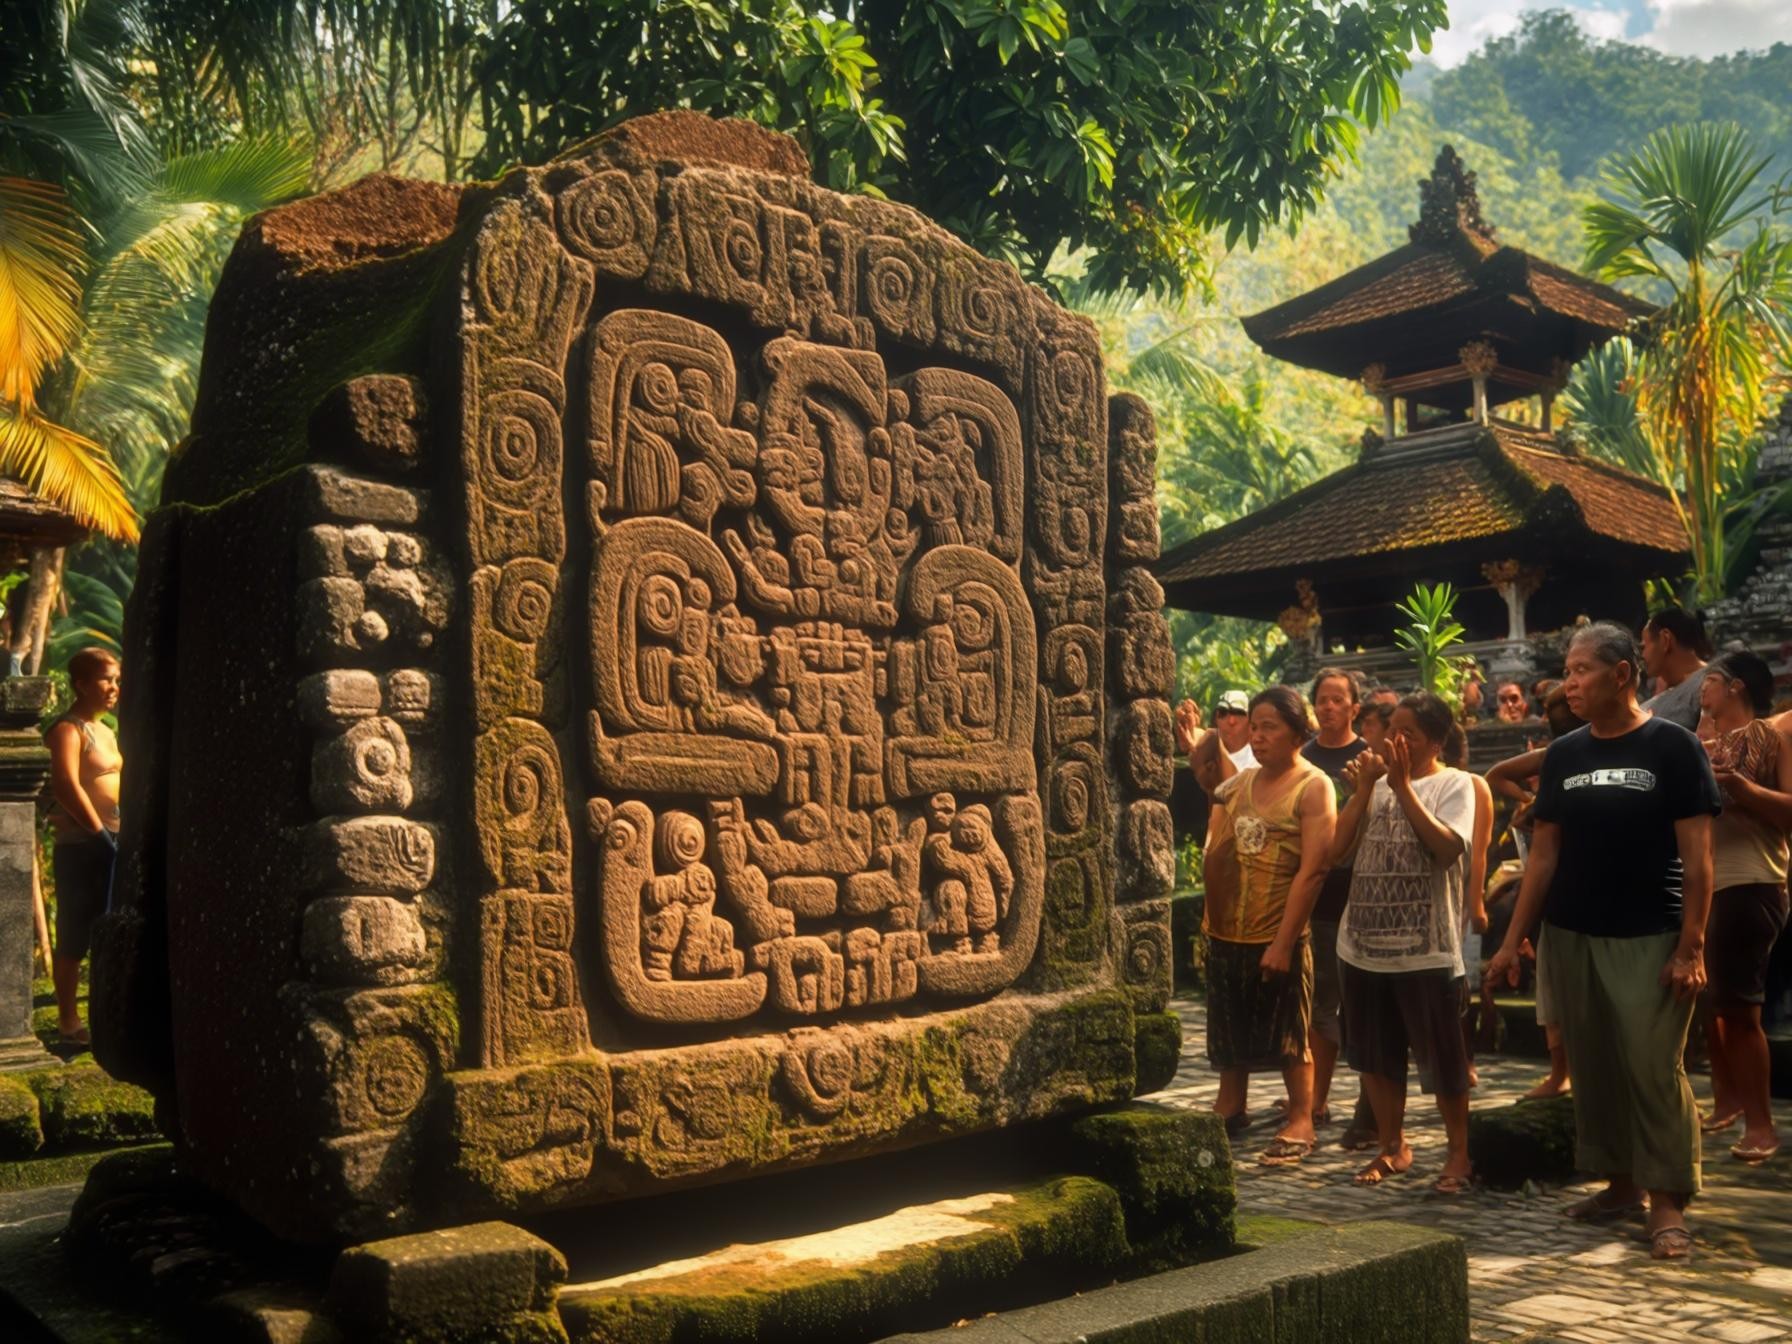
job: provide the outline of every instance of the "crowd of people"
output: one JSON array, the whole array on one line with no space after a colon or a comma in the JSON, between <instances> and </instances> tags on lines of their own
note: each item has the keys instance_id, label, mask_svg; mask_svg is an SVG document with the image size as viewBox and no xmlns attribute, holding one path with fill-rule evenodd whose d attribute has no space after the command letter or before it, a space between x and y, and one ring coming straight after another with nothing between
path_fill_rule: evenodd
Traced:
<instances>
[{"instance_id":1,"label":"crowd of people","mask_svg":"<svg viewBox=\"0 0 1792 1344\"><path fill-rule=\"evenodd\" d=\"M1207 1053L1221 1080L1215 1107L1235 1137L1247 1127L1250 1074L1279 1072L1286 1090L1280 1122L1258 1161L1298 1165L1330 1120L1342 1062L1361 1082L1342 1145L1375 1151L1353 1179L1367 1186L1407 1173L1414 1159L1403 1132L1410 1066L1441 1115L1448 1148L1432 1188L1450 1196L1473 1186L1468 1110L1476 1078L1469 1021L1529 974L1551 1053L1550 1073L1530 1095L1573 1097L1579 1168L1606 1177L1606 1188L1568 1209L1587 1222L1644 1214L1656 1259L1686 1259L1692 1248L1683 1210L1700 1187L1701 1132L1743 1131L1730 1151L1738 1162L1763 1163L1778 1153L1761 1016L1770 951L1787 921L1788 832L1792 830L1792 713L1773 717L1773 674L1757 655L1732 651L1714 659L1698 616L1678 609L1652 615L1638 637L1614 623L1583 624L1570 639L1560 680L1467 687L1455 709L1435 694L1364 687L1352 671L1322 668L1305 696L1290 686L1224 692L1207 729L1194 702L1177 706L1177 737L1206 800L1203 869L1208 992ZM1468 771L1464 723L1490 701L1498 721L1537 726L1530 749L1478 775ZM1701 1117L1683 1062L1695 1017L1704 1023L1715 1106Z\"/></svg>"}]
</instances>

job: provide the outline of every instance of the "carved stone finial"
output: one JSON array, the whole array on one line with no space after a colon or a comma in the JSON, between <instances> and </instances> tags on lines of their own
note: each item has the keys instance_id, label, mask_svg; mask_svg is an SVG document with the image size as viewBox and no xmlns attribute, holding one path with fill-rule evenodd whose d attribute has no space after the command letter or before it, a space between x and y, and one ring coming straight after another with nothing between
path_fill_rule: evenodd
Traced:
<instances>
[{"instance_id":1,"label":"carved stone finial","mask_svg":"<svg viewBox=\"0 0 1792 1344\"><path fill-rule=\"evenodd\" d=\"M1458 356L1463 367L1472 377L1483 378L1491 374L1498 366L1498 354L1491 342L1482 340L1468 343L1459 349Z\"/></svg>"},{"instance_id":2,"label":"carved stone finial","mask_svg":"<svg viewBox=\"0 0 1792 1344\"><path fill-rule=\"evenodd\" d=\"M1414 242L1447 243L1460 233L1466 231L1492 241L1495 229L1483 219L1476 186L1476 174L1466 168L1452 146L1445 145L1439 152L1431 174L1419 182L1421 203L1419 219L1409 227L1409 238Z\"/></svg>"}]
</instances>

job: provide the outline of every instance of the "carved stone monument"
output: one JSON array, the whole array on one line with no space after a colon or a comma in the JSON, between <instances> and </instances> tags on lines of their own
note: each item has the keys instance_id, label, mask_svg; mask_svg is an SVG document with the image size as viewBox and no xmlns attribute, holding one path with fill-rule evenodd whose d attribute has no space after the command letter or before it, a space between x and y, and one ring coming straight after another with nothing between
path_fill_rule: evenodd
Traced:
<instances>
[{"instance_id":1,"label":"carved stone monument","mask_svg":"<svg viewBox=\"0 0 1792 1344\"><path fill-rule=\"evenodd\" d=\"M794 143L749 126L672 113L634 121L549 165L465 189L379 178L257 218L243 235L217 293L194 429L148 527L129 619L125 821L116 909L100 933L95 1044L108 1070L154 1089L186 1167L282 1235L335 1241L619 1198L861 1155L1089 1108L1162 1085L1178 1038L1168 1016L1172 653L1160 613L1152 415L1136 398L1107 396L1093 329L905 207L816 188Z\"/></svg>"}]
</instances>

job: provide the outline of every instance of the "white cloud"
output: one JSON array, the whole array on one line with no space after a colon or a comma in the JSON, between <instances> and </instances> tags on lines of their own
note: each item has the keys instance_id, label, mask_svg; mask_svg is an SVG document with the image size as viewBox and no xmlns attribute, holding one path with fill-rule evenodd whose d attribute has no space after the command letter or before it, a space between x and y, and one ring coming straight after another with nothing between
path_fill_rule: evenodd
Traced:
<instances>
[{"instance_id":1,"label":"white cloud","mask_svg":"<svg viewBox=\"0 0 1792 1344\"><path fill-rule=\"evenodd\" d=\"M1436 34L1433 39L1432 57L1440 67L1453 67L1477 50L1488 40L1502 36L1516 29L1523 11L1534 6L1519 0L1453 0L1449 8L1449 28Z\"/></svg>"},{"instance_id":2,"label":"white cloud","mask_svg":"<svg viewBox=\"0 0 1792 1344\"><path fill-rule=\"evenodd\" d=\"M1650 26L1637 40L1671 54L1707 57L1746 49L1759 50L1781 41L1792 41L1792 6L1784 0L1645 0Z\"/></svg>"},{"instance_id":3,"label":"white cloud","mask_svg":"<svg viewBox=\"0 0 1792 1344\"><path fill-rule=\"evenodd\" d=\"M1443 68L1457 65L1488 41L1516 30L1525 11L1550 8L1567 8L1587 35L1599 40L1629 40L1672 54L1706 57L1748 49L1759 50L1778 42L1792 42L1792 0L1451 0L1449 29L1435 35L1432 57Z\"/></svg>"}]
</instances>

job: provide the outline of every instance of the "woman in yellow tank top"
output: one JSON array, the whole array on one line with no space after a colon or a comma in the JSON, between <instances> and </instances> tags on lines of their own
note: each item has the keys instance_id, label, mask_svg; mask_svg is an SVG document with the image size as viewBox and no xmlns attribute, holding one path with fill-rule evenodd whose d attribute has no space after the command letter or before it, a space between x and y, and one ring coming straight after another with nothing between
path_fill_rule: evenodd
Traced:
<instances>
[{"instance_id":1,"label":"woman in yellow tank top","mask_svg":"<svg viewBox=\"0 0 1792 1344\"><path fill-rule=\"evenodd\" d=\"M1209 938L1207 1053L1222 1077L1215 1108L1235 1133L1244 1114L1251 1071L1280 1070L1290 1099L1286 1123L1259 1160L1272 1165L1298 1162L1313 1146L1311 1057L1306 1045L1314 976L1306 925L1326 874L1336 812L1334 791L1324 774L1298 754L1310 731L1305 700L1293 689L1280 685L1258 693L1250 705L1251 745L1258 762L1220 786L1205 858L1206 899L1203 926Z\"/></svg>"}]
</instances>

